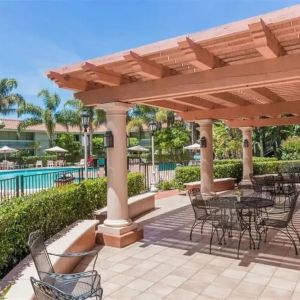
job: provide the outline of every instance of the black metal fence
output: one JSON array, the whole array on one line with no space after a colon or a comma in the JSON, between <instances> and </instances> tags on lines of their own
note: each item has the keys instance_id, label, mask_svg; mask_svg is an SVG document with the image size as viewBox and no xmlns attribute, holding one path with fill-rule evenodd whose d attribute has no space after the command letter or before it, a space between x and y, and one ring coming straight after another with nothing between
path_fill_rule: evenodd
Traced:
<instances>
[{"instance_id":1,"label":"black metal fence","mask_svg":"<svg viewBox=\"0 0 300 300\"><path fill-rule=\"evenodd\" d=\"M54 187L59 186L73 182L78 183L82 181L84 177L84 168L74 168L70 169L57 171L50 171L46 173L42 172L34 174L28 174L18 175L13 177L0 179L0 203L10 198L24 196L28 195L48 189ZM94 168L88 168L88 178L94 178L99 177L99 170Z\"/></svg>"}]
</instances>

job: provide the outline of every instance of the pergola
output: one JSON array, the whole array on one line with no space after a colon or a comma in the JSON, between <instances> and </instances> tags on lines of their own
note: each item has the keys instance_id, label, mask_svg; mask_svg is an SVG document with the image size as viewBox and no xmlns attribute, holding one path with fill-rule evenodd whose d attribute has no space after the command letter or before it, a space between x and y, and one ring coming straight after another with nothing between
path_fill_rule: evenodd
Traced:
<instances>
[{"instance_id":1,"label":"pergola","mask_svg":"<svg viewBox=\"0 0 300 300\"><path fill-rule=\"evenodd\" d=\"M126 177L127 173L126 162L126 111L135 104L141 104L169 109L178 113L184 120L198 122L200 126L200 136L206 138L206 146L201 148L201 189L204 194L214 193L213 178L212 124L215 119L222 120L230 127L242 128L243 136L243 182L247 181L252 170L252 127L294 124L300 124L300 4L291 7L264 15L236 22L208 30L174 38L133 49L63 67L49 71L46 75L60 87L75 90L75 97L80 99L88 106L98 106L107 111L107 128L113 132L115 143L114 148L108 148L108 217L103 226L103 233L113 238L122 238L135 230L135 225L128 219L127 190Z\"/></svg>"}]
</instances>

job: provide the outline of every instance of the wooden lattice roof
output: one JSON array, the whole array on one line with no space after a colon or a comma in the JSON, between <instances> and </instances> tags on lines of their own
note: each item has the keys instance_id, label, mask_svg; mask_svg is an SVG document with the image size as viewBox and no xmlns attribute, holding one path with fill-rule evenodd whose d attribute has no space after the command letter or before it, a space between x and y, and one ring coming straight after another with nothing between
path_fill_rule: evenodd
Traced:
<instances>
[{"instance_id":1,"label":"wooden lattice roof","mask_svg":"<svg viewBox=\"0 0 300 300\"><path fill-rule=\"evenodd\" d=\"M209 118L226 120L229 125L234 127L245 126L262 126L300 123L300 4L278 11L211 29L206 31L182 36L137 48L67 66L49 71L46 75L60 87L71 89L78 92L74 95L88 105L98 105L111 102L122 102L134 104L143 104L171 109L177 112L186 120L193 120Z\"/></svg>"}]
</instances>

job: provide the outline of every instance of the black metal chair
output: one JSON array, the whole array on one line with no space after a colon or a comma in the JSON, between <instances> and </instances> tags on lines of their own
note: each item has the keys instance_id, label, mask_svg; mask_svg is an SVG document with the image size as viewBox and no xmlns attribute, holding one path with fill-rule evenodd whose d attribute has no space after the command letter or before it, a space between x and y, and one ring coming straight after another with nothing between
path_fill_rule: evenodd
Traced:
<instances>
[{"instance_id":1,"label":"black metal chair","mask_svg":"<svg viewBox=\"0 0 300 300\"><path fill-rule=\"evenodd\" d=\"M194 188L190 190L189 189L188 193L193 210L195 219L190 231L190 240L192 240L192 235L193 231L196 226L201 224L201 235L203 232L203 228L206 221L211 220L211 216L208 209L208 205L207 201L209 200L204 200L201 194L201 192L199 188Z\"/></svg>"},{"instance_id":2,"label":"black metal chair","mask_svg":"<svg viewBox=\"0 0 300 300\"><path fill-rule=\"evenodd\" d=\"M267 235L269 228L271 228L280 232L286 235L291 241L295 249L296 256L297 254L298 256L298 252L296 244L294 239L291 234L289 230L293 231L296 235L300 243L300 235L295 226L293 223L293 217L295 210L299 193L295 193L292 197L291 200L291 204L288 213L287 212L283 218L272 218L268 216L267 217L263 217L260 221L257 228L263 229L259 231L260 239L259 237L259 242L260 244L262 232L263 233L265 234L265 243L267 239Z\"/></svg>"},{"instance_id":3,"label":"black metal chair","mask_svg":"<svg viewBox=\"0 0 300 300\"><path fill-rule=\"evenodd\" d=\"M44 242L44 238L41 231L36 231L29 234L28 244L33 260L39 276L40 280L68 295L80 300L89 298L90 297L96 297L96 299L102 299L103 290L101 287L101 278L97 271L94 269L98 254L95 250L87 252L77 253L56 254L47 252ZM49 255L59 256L65 258L82 258L88 256L94 256L93 270L78 273L64 274L56 273L51 262Z\"/></svg>"},{"instance_id":4,"label":"black metal chair","mask_svg":"<svg viewBox=\"0 0 300 300\"><path fill-rule=\"evenodd\" d=\"M214 235L216 232L219 244L222 245L222 241L224 241L224 245L226 245L226 232L228 235L228 237L232 237L232 232L235 231L239 233L239 236L237 252L237 258L239 258L240 244L245 232L249 232L250 244L250 248L255 248L255 244L251 232L251 223L249 218L251 218L251 212L244 213L238 206L237 202L235 201L236 197L215 197L209 201L210 212L212 220L212 230L210 240L210 255L211 253L212 243ZM220 237L219 233L220 229L222 236Z\"/></svg>"}]
</instances>

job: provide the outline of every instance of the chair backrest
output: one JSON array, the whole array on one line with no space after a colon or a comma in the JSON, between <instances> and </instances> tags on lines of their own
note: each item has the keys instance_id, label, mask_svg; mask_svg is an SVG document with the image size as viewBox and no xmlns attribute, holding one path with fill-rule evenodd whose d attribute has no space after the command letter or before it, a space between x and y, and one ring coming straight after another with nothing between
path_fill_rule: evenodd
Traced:
<instances>
[{"instance_id":1,"label":"chair backrest","mask_svg":"<svg viewBox=\"0 0 300 300\"><path fill-rule=\"evenodd\" d=\"M31 277L30 280L36 296L37 300L76 300L76 299L73 295L68 295L54 287L44 282L36 280L35 278Z\"/></svg>"},{"instance_id":2,"label":"chair backrest","mask_svg":"<svg viewBox=\"0 0 300 300\"><path fill-rule=\"evenodd\" d=\"M188 193L193 210L196 218L203 216L203 215L208 213L207 210L207 200L204 200L202 196L200 188L193 188L189 190Z\"/></svg>"},{"instance_id":3,"label":"chair backrest","mask_svg":"<svg viewBox=\"0 0 300 300\"><path fill-rule=\"evenodd\" d=\"M40 280L45 281L49 283L51 283L51 279L49 277L47 273L54 273L54 269L51 262L44 243L44 237L41 231L39 230L34 232L30 233L28 240L28 246L30 250L31 255L38 273Z\"/></svg>"}]
</instances>

